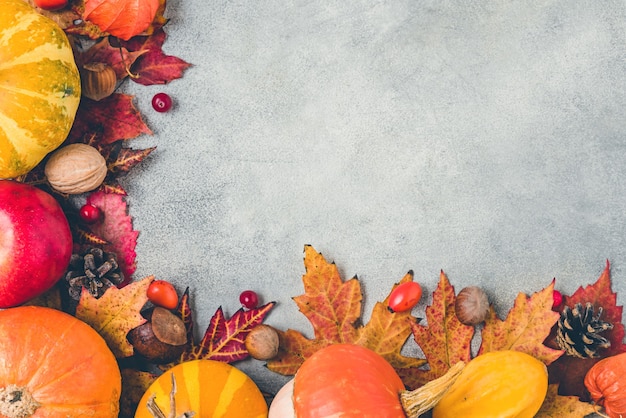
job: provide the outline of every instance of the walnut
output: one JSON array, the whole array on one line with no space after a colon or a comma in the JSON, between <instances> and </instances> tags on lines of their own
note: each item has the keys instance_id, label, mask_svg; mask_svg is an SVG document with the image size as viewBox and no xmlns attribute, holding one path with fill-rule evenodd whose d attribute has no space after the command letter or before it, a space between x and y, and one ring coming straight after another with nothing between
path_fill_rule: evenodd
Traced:
<instances>
[{"instance_id":1,"label":"walnut","mask_svg":"<svg viewBox=\"0 0 626 418\"><path fill-rule=\"evenodd\" d=\"M86 144L78 143L71 144L59 149L52 154L45 166L45 174L50 185L56 190L62 193L69 194L79 194L93 190L100 186L107 174L108 169L104 158L98 150L93 147Z\"/></svg>"}]
</instances>

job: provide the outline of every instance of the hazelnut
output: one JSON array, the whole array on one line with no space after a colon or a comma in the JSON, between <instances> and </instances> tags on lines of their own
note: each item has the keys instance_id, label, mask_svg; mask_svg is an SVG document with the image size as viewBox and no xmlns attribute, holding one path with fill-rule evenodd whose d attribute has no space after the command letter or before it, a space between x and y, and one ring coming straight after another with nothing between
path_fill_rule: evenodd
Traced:
<instances>
[{"instance_id":1,"label":"hazelnut","mask_svg":"<svg viewBox=\"0 0 626 418\"><path fill-rule=\"evenodd\" d=\"M471 286L462 289L457 296L455 303L455 309L456 315L460 322L466 325L475 325L484 321L488 315L489 309L489 302L486 293L480 288L476 286Z\"/></svg>"},{"instance_id":2,"label":"hazelnut","mask_svg":"<svg viewBox=\"0 0 626 418\"><path fill-rule=\"evenodd\" d=\"M115 70L108 64L97 62L84 64L80 71L81 77L81 90L83 95L88 98L93 100L98 101L111 95L115 90L117 82L117 76Z\"/></svg>"},{"instance_id":3,"label":"hazelnut","mask_svg":"<svg viewBox=\"0 0 626 418\"><path fill-rule=\"evenodd\" d=\"M102 155L97 149L89 145L81 143L75 143L63 147L55 151L50 157L46 164L44 169L47 180L54 189L62 193L69 194L79 194L93 190L100 186L106 177L108 170L105 158Z\"/></svg>"},{"instance_id":4,"label":"hazelnut","mask_svg":"<svg viewBox=\"0 0 626 418\"><path fill-rule=\"evenodd\" d=\"M251 357L252 357L258 360L268 360L275 357L278 353L279 345L279 337L277 331L269 325L260 324L253 328L244 340L245 346Z\"/></svg>"},{"instance_id":5,"label":"hazelnut","mask_svg":"<svg viewBox=\"0 0 626 418\"><path fill-rule=\"evenodd\" d=\"M177 316L167 309L160 307L155 307L143 313L147 321L143 324L131 330L127 337L128 341L133 345L134 352L141 357L156 364L161 364L168 363L175 360L183 354L187 341L186 330L183 321Z\"/></svg>"}]
</instances>

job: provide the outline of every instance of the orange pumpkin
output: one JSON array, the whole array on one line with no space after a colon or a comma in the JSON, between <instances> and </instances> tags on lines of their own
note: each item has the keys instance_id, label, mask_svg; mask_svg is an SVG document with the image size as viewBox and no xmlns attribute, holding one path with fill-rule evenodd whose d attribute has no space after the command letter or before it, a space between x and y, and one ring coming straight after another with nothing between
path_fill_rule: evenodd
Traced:
<instances>
[{"instance_id":1,"label":"orange pumpkin","mask_svg":"<svg viewBox=\"0 0 626 418\"><path fill-rule=\"evenodd\" d=\"M115 358L100 335L88 325L72 316L54 309L34 306L25 306L0 311L0 416L10 418L42 417L50 418L82 417L113 418L118 416L121 387L120 372Z\"/></svg>"},{"instance_id":2,"label":"orange pumpkin","mask_svg":"<svg viewBox=\"0 0 626 418\"><path fill-rule=\"evenodd\" d=\"M262 394L256 385L245 373L226 363L210 360L195 360L181 363L170 369L154 381L142 398L136 411L135 418L154 418L147 407L150 398L154 395L154 401L166 416L170 416L170 393L172 389L172 375L174 376L176 387L175 400L177 417L186 412L194 412L196 417L231 418L266 418L268 413L267 404Z\"/></svg>"},{"instance_id":3,"label":"orange pumpkin","mask_svg":"<svg viewBox=\"0 0 626 418\"><path fill-rule=\"evenodd\" d=\"M347 344L335 344L319 350L302 364L295 377L293 401L296 416L300 418L320 418L334 416L368 418L402 418L406 417L399 395L405 388L403 383L393 368L383 357L369 349L357 345Z\"/></svg>"},{"instance_id":4,"label":"orange pumpkin","mask_svg":"<svg viewBox=\"0 0 626 418\"><path fill-rule=\"evenodd\" d=\"M594 401L599 405L604 407L607 415L612 418L620 418L626 415L626 353L623 353L602 359L593 366L587 373L584 380L584 383Z\"/></svg>"}]
</instances>

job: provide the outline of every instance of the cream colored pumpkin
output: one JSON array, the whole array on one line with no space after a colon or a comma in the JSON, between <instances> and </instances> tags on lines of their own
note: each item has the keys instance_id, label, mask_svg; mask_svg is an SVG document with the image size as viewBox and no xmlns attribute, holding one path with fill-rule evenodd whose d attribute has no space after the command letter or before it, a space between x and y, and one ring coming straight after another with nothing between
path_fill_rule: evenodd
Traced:
<instances>
[{"instance_id":1,"label":"cream colored pumpkin","mask_svg":"<svg viewBox=\"0 0 626 418\"><path fill-rule=\"evenodd\" d=\"M56 23L40 14L23 0L0 0L0 178L13 178L26 173L36 166L48 153L59 147L66 138L73 123L80 99L80 77L69 42L64 32Z\"/></svg>"}]
</instances>

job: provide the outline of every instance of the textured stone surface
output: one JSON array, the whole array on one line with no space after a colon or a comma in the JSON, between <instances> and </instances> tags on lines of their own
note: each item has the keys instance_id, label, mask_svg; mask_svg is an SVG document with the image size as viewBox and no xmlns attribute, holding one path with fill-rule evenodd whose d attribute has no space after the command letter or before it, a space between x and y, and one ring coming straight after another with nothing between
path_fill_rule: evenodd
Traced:
<instances>
[{"instance_id":1,"label":"textured stone surface","mask_svg":"<svg viewBox=\"0 0 626 418\"><path fill-rule=\"evenodd\" d=\"M518 292L533 293L556 279L556 287L566 293L596 280L609 258L619 304L624 304L626 271L626 6L624 2L500 1L230 1L168 0L170 20L165 51L194 64L182 79L165 86L144 87L126 84L156 135L132 141L132 146L158 146L152 157L126 179L131 213L139 231L137 277L153 274L191 288L199 331L204 329L220 304L229 316L239 307L238 293L251 287L266 301L279 302L266 321L281 329L294 328L311 335L311 329L290 298L302 292L303 246L309 243L338 265L345 279L358 274L365 290L364 316L366 321L375 301L384 299L392 284L412 268L426 295L414 312L421 316L443 268L457 290L471 284L483 286L501 315L507 312ZM239 363L267 391L275 391L285 379L266 370L259 361ZM177 103L170 113L158 114L150 109L150 97L159 90L169 93Z\"/></svg>"}]
</instances>

